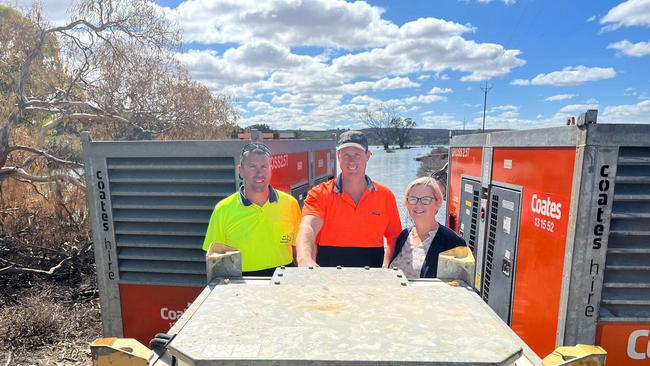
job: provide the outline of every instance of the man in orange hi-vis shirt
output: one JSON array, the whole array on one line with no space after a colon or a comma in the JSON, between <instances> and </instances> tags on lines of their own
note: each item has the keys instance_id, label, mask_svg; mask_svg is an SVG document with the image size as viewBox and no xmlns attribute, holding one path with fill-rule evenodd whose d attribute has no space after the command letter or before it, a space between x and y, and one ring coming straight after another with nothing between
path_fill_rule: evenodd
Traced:
<instances>
[{"instance_id":1,"label":"man in orange hi-vis shirt","mask_svg":"<svg viewBox=\"0 0 650 366\"><path fill-rule=\"evenodd\" d=\"M365 173L367 163L371 155L365 135L359 131L347 131L341 135L337 144L337 156L341 172L336 179L321 184L312 188L304 202L302 218L296 240L297 262L299 266L319 266L329 267L339 265L349 267L381 267L384 259L384 239L386 239L387 250L391 251L402 228L395 197L388 188L370 179Z\"/></svg>"}]
</instances>

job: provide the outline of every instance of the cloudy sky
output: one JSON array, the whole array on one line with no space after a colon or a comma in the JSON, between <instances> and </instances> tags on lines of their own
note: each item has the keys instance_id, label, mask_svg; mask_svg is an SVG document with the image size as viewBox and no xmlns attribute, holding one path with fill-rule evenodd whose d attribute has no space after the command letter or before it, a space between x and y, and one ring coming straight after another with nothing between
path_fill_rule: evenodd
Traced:
<instances>
[{"instance_id":1,"label":"cloudy sky","mask_svg":"<svg viewBox=\"0 0 650 366\"><path fill-rule=\"evenodd\" d=\"M413 118L419 127L476 129L481 125L483 109L483 87L488 86L487 127L520 129L563 125L569 115L577 115L589 108L599 108L599 123L650 123L650 0L607 1L489 0L383 1L295 0L260 1L256 0L159 0L158 5L183 28L184 48L177 56L196 78L214 92L234 96L244 126L256 123L266 123L275 128L323 129L341 127L362 127L357 116L366 108L392 107L403 116ZM44 3L54 21L66 16L62 6Z\"/></svg>"}]
</instances>

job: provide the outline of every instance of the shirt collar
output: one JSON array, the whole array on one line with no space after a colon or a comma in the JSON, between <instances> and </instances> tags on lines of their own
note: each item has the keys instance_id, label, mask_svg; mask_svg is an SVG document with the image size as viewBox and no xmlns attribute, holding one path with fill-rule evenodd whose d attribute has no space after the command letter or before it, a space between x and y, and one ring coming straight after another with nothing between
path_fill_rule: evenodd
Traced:
<instances>
[{"instance_id":1,"label":"shirt collar","mask_svg":"<svg viewBox=\"0 0 650 366\"><path fill-rule=\"evenodd\" d=\"M242 185L239 190L239 202L245 206L249 206L253 204L246 196L244 190L244 185ZM268 200L270 203L274 203L278 201L278 197L276 192L274 188L270 185L269 186L269 196Z\"/></svg>"},{"instance_id":2,"label":"shirt collar","mask_svg":"<svg viewBox=\"0 0 650 366\"><path fill-rule=\"evenodd\" d=\"M342 173L339 173L336 179L334 188L334 192L337 193L341 193L343 190L343 186ZM375 187L371 179L366 175L365 174L365 178L368 189L373 190L375 190Z\"/></svg>"}]
</instances>

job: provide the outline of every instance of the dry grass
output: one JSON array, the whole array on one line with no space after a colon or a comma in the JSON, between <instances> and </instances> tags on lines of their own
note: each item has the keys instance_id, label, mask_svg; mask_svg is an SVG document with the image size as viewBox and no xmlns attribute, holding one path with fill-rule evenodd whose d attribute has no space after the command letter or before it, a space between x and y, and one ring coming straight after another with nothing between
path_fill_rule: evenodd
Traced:
<instances>
[{"instance_id":1,"label":"dry grass","mask_svg":"<svg viewBox=\"0 0 650 366\"><path fill-rule=\"evenodd\" d=\"M97 302L94 261L85 205L85 193L77 188L56 183L32 184L9 179L0 184L0 269L10 266L46 271L68 257L72 257L51 275L28 271L18 272L13 271L0 274L0 366L4 366L10 356L10 365L90 365L89 343L100 336L101 324ZM12 136L14 144L29 145L33 142L28 131L15 130ZM49 168L43 160L36 160L35 165L39 174L46 174ZM13 159L19 161L25 158L17 154Z\"/></svg>"},{"instance_id":2,"label":"dry grass","mask_svg":"<svg viewBox=\"0 0 650 366\"><path fill-rule=\"evenodd\" d=\"M49 296L40 295L27 298L21 304L0 309L0 350L8 350L0 353L0 364L4 365L3 360L12 355L11 365L86 365L90 364L89 342L100 336L99 308L91 302L83 303L69 303L53 301Z\"/></svg>"},{"instance_id":3,"label":"dry grass","mask_svg":"<svg viewBox=\"0 0 650 366\"><path fill-rule=\"evenodd\" d=\"M70 319L66 315L63 306L53 302L49 299L43 298L32 297L22 301L19 305L11 306L0 309L0 344L5 347L11 349L25 349L50 344L61 337L66 330L71 328Z\"/></svg>"}]
</instances>

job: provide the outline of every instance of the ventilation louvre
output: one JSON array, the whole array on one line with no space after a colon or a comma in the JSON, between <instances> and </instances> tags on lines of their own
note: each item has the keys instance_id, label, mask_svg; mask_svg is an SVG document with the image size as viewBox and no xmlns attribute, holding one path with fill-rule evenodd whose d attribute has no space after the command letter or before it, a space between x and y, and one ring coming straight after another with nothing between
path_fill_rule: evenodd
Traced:
<instances>
[{"instance_id":1,"label":"ventilation louvre","mask_svg":"<svg viewBox=\"0 0 650 366\"><path fill-rule=\"evenodd\" d=\"M120 278L121 282L141 284L192 285L201 286L205 284L205 255L202 249L203 239L215 203L236 191L235 168L234 159L230 157L148 157L144 158L106 158L110 190Z\"/></svg>"},{"instance_id":2,"label":"ventilation louvre","mask_svg":"<svg viewBox=\"0 0 650 366\"><path fill-rule=\"evenodd\" d=\"M499 196L494 194L491 197L490 217L488 232L488 237L486 251L486 255L484 277L482 297L483 297L484 301L488 302L489 298L490 285L491 281L494 257L496 232L498 225Z\"/></svg>"},{"instance_id":3,"label":"ventilation louvre","mask_svg":"<svg viewBox=\"0 0 650 366\"><path fill-rule=\"evenodd\" d=\"M621 147L619 151L618 164L608 242L607 259L605 268L600 318L611 320L650 320L650 147Z\"/></svg>"}]
</instances>

